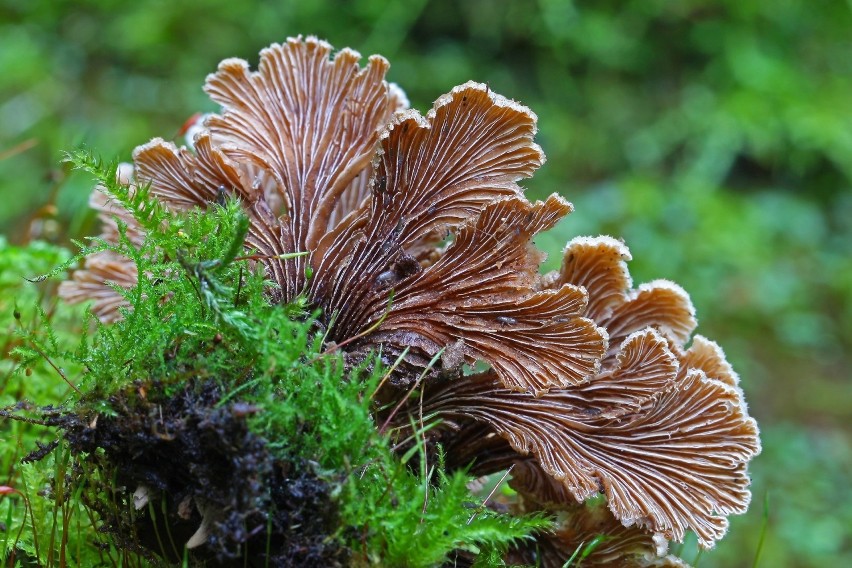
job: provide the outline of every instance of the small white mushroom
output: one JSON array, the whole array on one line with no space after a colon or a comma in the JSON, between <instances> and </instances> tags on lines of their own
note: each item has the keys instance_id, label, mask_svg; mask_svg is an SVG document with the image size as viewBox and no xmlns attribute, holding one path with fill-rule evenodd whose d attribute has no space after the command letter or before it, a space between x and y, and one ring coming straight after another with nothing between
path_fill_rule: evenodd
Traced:
<instances>
[{"instance_id":1,"label":"small white mushroom","mask_svg":"<svg viewBox=\"0 0 852 568\"><path fill-rule=\"evenodd\" d=\"M139 485L136 489L133 494L133 504L136 510L139 510L143 508L148 504L149 500L149 489L143 485Z\"/></svg>"},{"instance_id":2,"label":"small white mushroom","mask_svg":"<svg viewBox=\"0 0 852 568\"><path fill-rule=\"evenodd\" d=\"M185 545L187 549L192 549L202 545L206 542L213 524L214 509L206 504L201 499L195 498L196 505L202 517L201 523L195 533L189 539Z\"/></svg>"}]
</instances>

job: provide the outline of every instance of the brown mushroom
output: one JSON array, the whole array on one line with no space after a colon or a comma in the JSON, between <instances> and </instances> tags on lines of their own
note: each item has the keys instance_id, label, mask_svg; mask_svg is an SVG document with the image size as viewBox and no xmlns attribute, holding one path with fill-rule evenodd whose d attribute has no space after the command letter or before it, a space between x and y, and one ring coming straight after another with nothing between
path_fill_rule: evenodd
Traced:
<instances>
[{"instance_id":1,"label":"brown mushroom","mask_svg":"<svg viewBox=\"0 0 852 568\"><path fill-rule=\"evenodd\" d=\"M581 315L585 305L585 293L570 284L553 290L534 291L540 254L530 251L530 240L539 231L549 228L568 211L568 205L554 195L547 201L530 205L517 197L488 204L481 215L461 226L454 241L435 263L398 283L391 308L378 330L368 339L399 351L409 345L412 332L420 338L418 347L430 357L444 347L460 342L460 350L470 364L480 359L488 362L506 388L541 393L552 387L580 382L593 374L605 347L604 338L595 324ZM372 311L367 323L381 316L386 304L385 298L379 295L362 309ZM349 334L361 328L352 327Z\"/></svg>"},{"instance_id":2,"label":"brown mushroom","mask_svg":"<svg viewBox=\"0 0 852 568\"><path fill-rule=\"evenodd\" d=\"M605 567L618 566L624 568L689 568L680 559L667 554L667 542L634 527L626 527L615 519L605 506L593 504L573 504L565 510L556 530L552 533L539 534L535 540L521 543L507 554L507 564L535 565L544 568L562 568L573 556L578 565L586 567ZM515 477L522 475L521 471L512 470Z\"/></svg>"},{"instance_id":3,"label":"brown mushroom","mask_svg":"<svg viewBox=\"0 0 852 568\"><path fill-rule=\"evenodd\" d=\"M661 279L634 289L625 262L631 258L625 245L608 237L574 239L566 248L561 271L542 277L537 273L544 256L531 244L535 235L554 226L572 207L558 196L529 204L518 184L542 165L545 156L533 141L537 119L531 111L490 91L484 84L465 83L439 99L425 117L409 109L401 91L383 81L389 64L376 55L361 69L358 54L346 48L331 58L331 46L314 38L297 38L263 50L257 72L241 60L227 59L207 80L206 91L224 110L207 118L188 149L157 138L134 151L135 183L150 184L151 193L170 209L205 208L224 192L240 198L251 222L245 246L259 252L268 277L278 285L269 292L273 301L288 302L305 290L310 304L322 310L329 338L356 359L380 348L387 358L402 354L419 375L440 352L441 367L424 384L423 411L445 421L434 432L447 449L447 464L485 473L518 466L513 483L528 502L563 510L602 492L623 530L647 543L639 531L678 541L691 529L708 548L725 533L728 514L743 512L749 501L747 463L760 450L756 424L748 415L736 377L718 346L698 336L685 348L697 324L688 295L677 285ZM95 310L104 320L114 318L119 296L104 281L131 287L137 276L131 264L107 254L91 257L62 292L70 301L96 297ZM405 397L407 379L402 366L381 394L385 398ZM486 372L462 377L462 364L481 361L491 368ZM117 239L115 222L106 218L104 239ZM391 426L404 430L411 422L401 412ZM103 214L129 217L96 201ZM307 252L307 256L284 259L281 254Z\"/></svg>"},{"instance_id":4,"label":"brown mushroom","mask_svg":"<svg viewBox=\"0 0 852 568\"><path fill-rule=\"evenodd\" d=\"M132 288L137 283L137 269L135 264L129 259L109 250L89 255L85 260L84 270L75 271L71 280L60 283L59 294L64 300L73 303L92 300L91 309L103 322L115 322L120 316L119 308L128 308L129 304L115 287ZM98 216L102 223L101 239L114 244L119 240L119 220L125 227L125 233L130 241L138 245L142 243L143 235L133 216L128 212L109 200L103 192L97 189L90 196L90 206L98 212ZM132 176L132 167L127 164L121 164L116 174L118 182L130 184Z\"/></svg>"},{"instance_id":5,"label":"brown mushroom","mask_svg":"<svg viewBox=\"0 0 852 568\"><path fill-rule=\"evenodd\" d=\"M446 347L456 346L458 363L486 360L508 388L541 393L555 386L578 383L595 374L606 340L594 322L582 316L586 295L574 285L541 290L538 266L544 256L531 245L531 239L570 211L570 204L555 196L539 204L528 204L517 181L532 175L545 158L533 141L537 119L529 110L490 91L485 85L467 82L439 99L425 118L414 110L399 111L405 97L382 81L388 62L375 56L360 70L357 53L345 49L329 60L330 45L309 37L264 49L258 71L250 72L245 61L226 60L207 81L206 91L223 106L222 116L209 115L190 150L156 138L134 151L136 184L149 184L151 193L173 210L209 206L223 190L241 198L251 219L246 246L258 250L277 288L270 291L276 301L287 302L306 289L306 265L314 273L307 285L309 302L323 310L329 340L339 343L359 337L347 350L363 354L382 345L389 355L408 348L420 367ZM283 260L281 254L308 251L308 257ZM454 239L447 247L437 247L449 233ZM79 299L82 295L66 289L65 297Z\"/></svg>"},{"instance_id":6,"label":"brown mushroom","mask_svg":"<svg viewBox=\"0 0 852 568\"><path fill-rule=\"evenodd\" d=\"M552 390L537 397L507 389L492 371L427 388L422 413L443 419L449 455L457 454L452 463L463 465L469 459L476 474L492 473L521 462L540 475L526 475L524 488L517 479L512 483L522 492L553 507L583 501L599 493L605 494L612 514L626 526L637 526L670 540L682 540L686 530L694 530L702 546L710 547L725 534L728 514L745 512L749 502L747 463L760 449L756 423L749 417L733 372L716 345L699 337L688 351L680 346L695 325L692 306L682 289L661 281L632 291L624 288L631 282L623 260L630 257L621 242L607 239L579 239L569 244L560 277L547 279L550 286L580 285L590 293L586 315L594 317L600 325L614 325L613 337L624 339L610 350L599 373L588 382Z\"/></svg>"}]
</instances>

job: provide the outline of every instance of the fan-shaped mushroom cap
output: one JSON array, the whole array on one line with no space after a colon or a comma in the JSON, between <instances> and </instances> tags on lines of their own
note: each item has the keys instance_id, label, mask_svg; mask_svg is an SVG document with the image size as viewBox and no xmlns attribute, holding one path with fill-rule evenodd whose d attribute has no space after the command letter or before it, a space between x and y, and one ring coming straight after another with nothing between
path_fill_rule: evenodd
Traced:
<instances>
[{"instance_id":1,"label":"fan-shaped mushroom cap","mask_svg":"<svg viewBox=\"0 0 852 568\"><path fill-rule=\"evenodd\" d=\"M540 255L532 249L530 241L535 234L550 227L570 209L559 197L552 196L546 201L531 205L514 197L490 204L479 217L464 224L451 244L436 263L398 283L393 303L373 341L403 349L413 333L422 340L419 346L430 356L445 346L461 342L458 348L468 362L487 361L506 388L541 394L551 388L581 382L596 372L599 359L606 349L606 337L593 322L582 316L586 302L584 291L569 285L554 290L534 291ZM383 306L379 304L372 308L376 318Z\"/></svg>"},{"instance_id":2,"label":"fan-shaped mushroom cap","mask_svg":"<svg viewBox=\"0 0 852 568\"><path fill-rule=\"evenodd\" d=\"M109 251L104 251L88 256L85 260L83 269L75 271L71 279L60 283L58 294L64 300L70 303L76 303L91 300L93 313L106 323L117 320L120 316L119 308L128 306L126 300L114 286L129 288L135 285L137 280L137 270L135 264L129 259ZM110 200L101 190L97 188L90 196L89 205L98 212L98 217L102 223L102 239L111 243L117 243L120 235L119 222L124 226L124 233L131 242L141 244L143 237L140 228L131 214ZM133 167L128 163L119 164L116 174L116 180L125 185L133 185Z\"/></svg>"},{"instance_id":3,"label":"fan-shaped mushroom cap","mask_svg":"<svg viewBox=\"0 0 852 568\"><path fill-rule=\"evenodd\" d=\"M389 66L384 57L371 56L365 68L359 66L360 54L350 49L343 49L330 58L332 48L328 43L310 37L305 40L292 38L282 45L274 45L261 51L259 69L251 73L247 62L237 59L228 59L220 63L218 71L208 76L205 91L224 108L222 115L209 117L206 124L224 153L237 162L252 164L271 174L277 184L297 250L311 250L328 229L329 219L338 199L372 160L380 128L400 103L398 89L392 101L384 76Z\"/></svg>"},{"instance_id":4,"label":"fan-shaped mushroom cap","mask_svg":"<svg viewBox=\"0 0 852 568\"><path fill-rule=\"evenodd\" d=\"M59 295L66 301L70 303L77 303L85 301L92 301L91 309L93 313L103 321L109 323L117 320L120 316L119 308L128 306L127 302L121 294L111 286L120 286L126 288L132 288L137 283L137 273L135 264L125 258L110 252L106 251L91 255L86 259L83 270L76 270L71 279L60 284Z\"/></svg>"},{"instance_id":5,"label":"fan-shaped mushroom cap","mask_svg":"<svg viewBox=\"0 0 852 568\"><path fill-rule=\"evenodd\" d=\"M632 257L624 244L610 237L578 237L569 242L565 249L561 271L555 281L556 286L567 283L586 288L589 294L589 308L586 314L607 330L610 337L610 349L606 359L611 362L623 340L632 333L652 325L682 345L687 341L697 325L694 307L687 293L675 283L662 279L643 284L634 291L626 263Z\"/></svg>"},{"instance_id":6,"label":"fan-shaped mushroom cap","mask_svg":"<svg viewBox=\"0 0 852 568\"><path fill-rule=\"evenodd\" d=\"M417 258L424 246L432 246L471 217L479 215L487 204L506 197L521 197L522 191L516 182L532 175L545 158L532 139L536 129L535 116L523 107L492 93L483 85L468 82L439 99L425 118L412 110L397 114L382 135L376 161L371 199L320 240L312 255L314 274L328 275L314 280L312 287L315 296L325 296L323 303L327 311L344 313L343 304L364 304L372 293L368 288L356 286L363 279L375 278L389 270L401 254ZM353 323L341 323L341 332L345 334L364 323L356 316Z\"/></svg>"}]
</instances>

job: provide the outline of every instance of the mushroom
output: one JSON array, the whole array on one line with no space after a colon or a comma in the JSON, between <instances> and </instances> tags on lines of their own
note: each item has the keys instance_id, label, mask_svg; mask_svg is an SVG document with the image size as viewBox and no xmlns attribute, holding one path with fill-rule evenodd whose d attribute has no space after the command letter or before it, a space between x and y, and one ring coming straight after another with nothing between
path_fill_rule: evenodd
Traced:
<instances>
[{"instance_id":1,"label":"mushroom","mask_svg":"<svg viewBox=\"0 0 852 568\"><path fill-rule=\"evenodd\" d=\"M140 510L145 507L146 507L149 501L150 491L148 487L144 485L139 485L134 492L132 496L132 501L135 509Z\"/></svg>"},{"instance_id":2,"label":"mushroom","mask_svg":"<svg viewBox=\"0 0 852 568\"><path fill-rule=\"evenodd\" d=\"M695 531L702 546L711 547L726 531L728 514L743 512L749 503L747 463L760 449L756 423L748 415L736 377L717 345L698 336L685 347L697 324L688 295L675 284L661 279L634 289L625 263L631 256L623 243L608 237L573 239L566 248L561 271L543 277L537 272L544 257L531 243L536 234L551 228L573 208L558 195L530 204L518 182L533 175L546 158L534 140L537 118L529 109L494 93L485 85L469 81L439 98L425 117L408 107L403 92L383 80L389 63L375 55L361 69L357 52L345 48L332 57L330 45L309 36L264 49L256 72L240 59L224 60L204 88L223 110L204 119L188 149L157 138L135 150L133 183L150 185L151 194L172 210L207 207L229 193L240 199L251 222L245 246L259 251L267 277L277 285L269 291L271 301L289 302L305 291L311 306L321 309L327 340L357 359L381 348L385 357L406 354L409 376L403 364L383 387L383 399L405 397L409 384L439 353L444 372L431 373L423 383L423 410L445 421L433 431L447 448L447 464L483 474L515 467L513 483L527 502L562 510L603 492L612 515L631 535L645 533L666 540L681 540L686 530ZM138 276L129 261L105 255L90 257L61 292L71 302L95 297L95 311L104 320L116 319L120 296L103 282L132 286ZM114 214L127 223L129 235L140 235L130 215L95 197L94 204L105 221L104 239L116 241ZM403 438L411 418L401 411L391 424ZM460 367L482 361L490 370L464 377ZM203 543L209 515L193 540Z\"/></svg>"},{"instance_id":3,"label":"mushroom","mask_svg":"<svg viewBox=\"0 0 852 568\"><path fill-rule=\"evenodd\" d=\"M533 140L537 119L531 111L477 83L465 83L439 99L425 118L413 110L401 110L405 97L383 80L388 62L374 55L362 70L355 52L344 48L330 60L331 46L314 38L296 39L263 50L258 71L251 72L244 60L226 59L207 80L206 90L223 108L221 115L210 115L194 138L194 151L157 138L134 151L135 183L150 185L150 192L171 209L182 210L216 203L223 188L242 199L251 222L245 246L259 250L270 278L279 286L269 291L275 301L290 302L307 287L310 303L323 310L329 340L338 343L357 337L347 350L361 356L380 346L390 355L409 349L422 366L448 345L463 345L462 360L470 364L482 359L491 365L508 388L541 394L549 388L582 382L595 373L607 342L599 327L581 315L586 296L574 285L550 290L539 290L538 267L544 256L530 244L536 233L550 228L572 208L558 196L530 205L517 181L532 175L545 158ZM79 300L94 293L81 285L102 276L89 264L61 291L68 300ZM441 249L438 235L454 234L453 242ZM103 305L97 311L104 320L117 317ZM307 251L308 257L281 259L282 254ZM312 267L313 278L306 283L306 266ZM136 273L128 266L124 272L129 280Z\"/></svg>"},{"instance_id":4,"label":"mushroom","mask_svg":"<svg viewBox=\"0 0 852 568\"><path fill-rule=\"evenodd\" d=\"M215 525L216 518L220 513L219 509L199 497L195 497L196 508L202 517L200 524L196 530L190 537L185 544L186 549L191 549L196 548L206 543Z\"/></svg>"},{"instance_id":5,"label":"mushroom","mask_svg":"<svg viewBox=\"0 0 852 568\"><path fill-rule=\"evenodd\" d=\"M458 466L473 461L476 475L491 473L525 462L524 477L513 476L513 486L528 498L558 508L604 494L614 516L626 526L636 526L669 540L682 540L686 530L694 530L701 545L710 548L727 531L727 515L745 512L749 503L747 464L760 450L757 425L749 415L735 376L719 347L698 335L689 349L682 348L695 324L691 302L678 286L662 281L633 290L625 289L631 282L624 260L630 256L621 242L607 239L577 239L568 245L560 277L547 279L551 286L579 285L590 294L586 314L622 341L609 349L599 372L590 381L551 390L537 397L505 388L493 370L426 390L422 412L443 418L449 454ZM499 440L483 436L483 432L497 433Z\"/></svg>"},{"instance_id":6,"label":"mushroom","mask_svg":"<svg viewBox=\"0 0 852 568\"><path fill-rule=\"evenodd\" d=\"M120 316L119 308L128 307L127 301L111 284L126 288L132 288L137 282L137 268L132 261L111 251L104 251L90 255L85 259L84 270L75 271L71 280L60 283L59 294L66 302L75 303L91 300L93 312L104 322L115 322ZM144 237L138 224L130 213L117 205L98 187L90 196L89 205L97 211L102 225L101 238L108 242L117 243L120 235L118 220L126 227L125 233L132 242L140 246ZM125 185L132 185L133 167L129 164L119 164L116 174L117 181Z\"/></svg>"},{"instance_id":7,"label":"mushroom","mask_svg":"<svg viewBox=\"0 0 852 568\"><path fill-rule=\"evenodd\" d=\"M544 568L563 568L576 552L582 554L582 567L604 567L617 566L625 568L689 568L680 559L667 554L668 544L665 540L647 533L635 527L624 527L603 506L574 504L563 511L563 516L554 532L538 535L535 541L522 542L508 554L507 564L535 565ZM512 473L516 478L523 474L523 468Z\"/></svg>"}]
</instances>

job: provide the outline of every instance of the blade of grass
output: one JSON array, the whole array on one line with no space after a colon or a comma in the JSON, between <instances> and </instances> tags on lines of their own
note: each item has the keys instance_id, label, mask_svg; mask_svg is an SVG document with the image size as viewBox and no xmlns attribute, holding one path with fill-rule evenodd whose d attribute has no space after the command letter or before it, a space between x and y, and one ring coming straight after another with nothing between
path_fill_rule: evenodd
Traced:
<instances>
[{"instance_id":1,"label":"blade of grass","mask_svg":"<svg viewBox=\"0 0 852 568\"><path fill-rule=\"evenodd\" d=\"M168 558L165 546L160 534L158 526L157 516L154 507L153 500L149 499L148 504L148 509L157 542L159 547L160 553L163 557Z\"/></svg>"},{"instance_id":2,"label":"blade of grass","mask_svg":"<svg viewBox=\"0 0 852 568\"><path fill-rule=\"evenodd\" d=\"M163 517L167 536L172 549L175 554L175 558L179 558L180 554L179 550L176 544L171 531L168 520L168 513L167 508L166 497L164 494L161 500L161 510Z\"/></svg>"},{"instance_id":3,"label":"blade of grass","mask_svg":"<svg viewBox=\"0 0 852 568\"><path fill-rule=\"evenodd\" d=\"M753 563L751 568L756 568L758 567L761 554L769 524L769 493L767 490L764 495L764 501L762 525Z\"/></svg>"},{"instance_id":4,"label":"blade of grass","mask_svg":"<svg viewBox=\"0 0 852 568\"><path fill-rule=\"evenodd\" d=\"M25 471L23 468L19 470L21 483L25 490L21 494L24 500L26 509L25 510L25 514L28 509L32 528L33 546L35 550L37 558L41 558L38 539L38 530L34 513L31 502L28 496L30 493L30 489L26 479ZM14 546L16 548L22 534L24 526L26 523L26 514L21 526L21 528L15 540Z\"/></svg>"},{"instance_id":5,"label":"blade of grass","mask_svg":"<svg viewBox=\"0 0 852 568\"><path fill-rule=\"evenodd\" d=\"M562 568L570 568L574 561L580 554L584 546L585 542L581 542L579 546L575 550L569 559L563 564Z\"/></svg>"}]
</instances>

